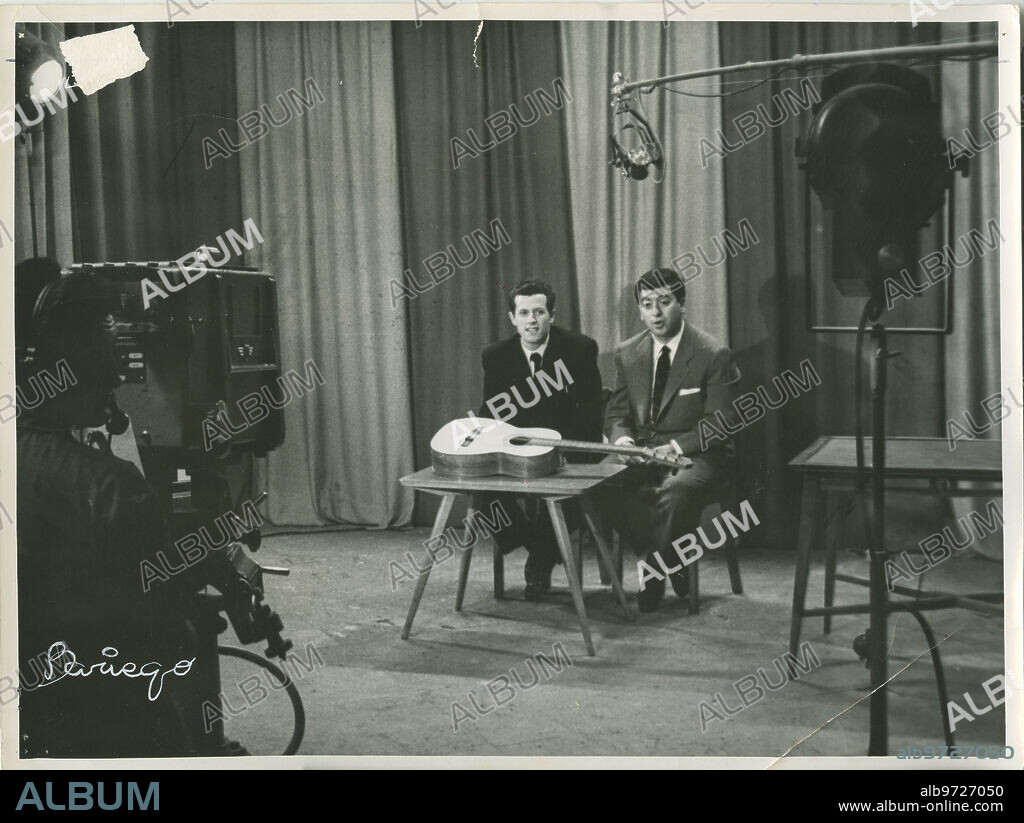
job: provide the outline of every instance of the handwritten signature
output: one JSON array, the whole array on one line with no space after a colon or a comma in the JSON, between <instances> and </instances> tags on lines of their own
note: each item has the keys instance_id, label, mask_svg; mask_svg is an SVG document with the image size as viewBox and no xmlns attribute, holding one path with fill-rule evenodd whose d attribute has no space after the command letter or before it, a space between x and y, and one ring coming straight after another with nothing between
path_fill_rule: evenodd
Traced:
<instances>
[{"instance_id":1,"label":"handwritten signature","mask_svg":"<svg viewBox=\"0 0 1024 823\"><path fill-rule=\"evenodd\" d=\"M139 666L135 663L118 661L116 665L121 665L120 670L116 670L114 661L108 659L94 664L87 669L82 663L78 662L76 654L70 649L64 641L57 641L49 647L45 663L44 679L49 682L40 682L39 687L51 685L68 676L75 677L88 677L98 670L100 674L117 677L122 676L129 678L150 677L150 683L147 693L149 701L155 701L162 693L164 678L172 673L182 677L188 674L196 658L181 660L170 669L165 670L160 662L152 661ZM116 658L119 653L115 647L105 646L100 653L107 658ZM54 677L55 670L54 664L59 664L60 676ZM147 667L155 667L149 671Z\"/></svg>"}]
</instances>

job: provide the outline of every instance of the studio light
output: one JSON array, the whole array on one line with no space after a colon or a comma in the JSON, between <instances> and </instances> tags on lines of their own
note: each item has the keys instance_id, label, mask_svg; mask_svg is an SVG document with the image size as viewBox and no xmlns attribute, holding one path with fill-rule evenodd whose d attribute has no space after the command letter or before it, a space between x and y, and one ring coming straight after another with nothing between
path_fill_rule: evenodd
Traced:
<instances>
[{"instance_id":1,"label":"studio light","mask_svg":"<svg viewBox=\"0 0 1024 823\"><path fill-rule=\"evenodd\" d=\"M872 295L878 305L883 305L882 283L914 257L917 233L942 205L953 177L946 159L938 105L933 101L928 78L901 66L881 63L856 66L829 75L822 83L823 99L798 153L805 158L810 185L833 218L832 279L842 295Z\"/></svg>"},{"instance_id":2,"label":"studio light","mask_svg":"<svg viewBox=\"0 0 1024 823\"><path fill-rule=\"evenodd\" d=\"M41 39L19 27L16 42L16 104L24 106L32 98L40 106L57 95L62 85L66 85L66 66L58 50Z\"/></svg>"}]
</instances>

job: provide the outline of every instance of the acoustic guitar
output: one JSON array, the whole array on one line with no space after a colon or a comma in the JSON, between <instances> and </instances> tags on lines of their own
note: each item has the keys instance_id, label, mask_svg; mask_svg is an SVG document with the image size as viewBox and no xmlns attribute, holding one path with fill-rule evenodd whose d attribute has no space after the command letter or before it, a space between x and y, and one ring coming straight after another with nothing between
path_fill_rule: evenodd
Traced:
<instances>
[{"instance_id":1,"label":"acoustic guitar","mask_svg":"<svg viewBox=\"0 0 1024 823\"><path fill-rule=\"evenodd\" d=\"M683 455L664 457L645 447L604 444L562 439L557 431L545 428L520 428L500 421L473 417L455 420L439 430L431 440L432 469L440 476L461 479L498 475L529 479L546 476L555 472L560 464L559 450L596 453L629 455L674 469L689 468L693 462Z\"/></svg>"}]
</instances>

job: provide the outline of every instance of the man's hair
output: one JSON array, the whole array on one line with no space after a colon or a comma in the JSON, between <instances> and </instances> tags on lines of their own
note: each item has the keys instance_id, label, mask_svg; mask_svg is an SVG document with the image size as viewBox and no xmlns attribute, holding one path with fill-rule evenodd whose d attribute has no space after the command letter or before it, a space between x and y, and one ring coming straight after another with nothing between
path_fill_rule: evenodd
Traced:
<instances>
[{"instance_id":1,"label":"man's hair","mask_svg":"<svg viewBox=\"0 0 1024 823\"><path fill-rule=\"evenodd\" d=\"M110 283L97 275L85 273L73 273L61 277L44 288L40 295L31 319L31 337L35 352L32 362L24 367L36 370L48 368L62 360L66 360L79 381L86 383L107 378L109 370L105 357L97 358L98 347L104 349L113 343L110 326L111 314L118 306L116 293Z\"/></svg>"},{"instance_id":2,"label":"man's hair","mask_svg":"<svg viewBox=\"0 0 1024 823\"><path fill-rule=\"evenodd\" d=\"M62 276L46 285L39 294L31 319L31 353L26 349L24 358L19 360L19 378L30 379L31 375L66 367L74 377L71 389L50 395L33 414L59 421L62 426L98 426L99 411L96 407L98 392L113 389L118 381L117 366L114 360L113 319L111 315L119 306L117 293L109 282L94 274L76 272Z\"/></svg>"},{"instance_id":3,"label":"man's hair","mask_svg":"<svg viewBox=\"0 0 1024 823\"><path fill-rule=\"evenodd\" d=\"M657 268L646 272L638 279L634 287L634 298L639 306L641 298L641 291L648 290L653 290L661 288L669 289L681 305L685 305L686 288L679 275L675 270L666 268Z\"/></svg>"},{"instance_id":4,"label":"man's hair","mask_svg":"<svg viewBox=\"0 0 1024 823\"><path fill-rule=\"evenodd\" d=\"M510 290L508 298L509 311L514 314L515 312L515 298L518 296L530 296L538 294L543 294L546 298L546 306L549 314L553 314L555 306L555 294L549 285L541 281L531 280L524 280Z\"/></svg>"},{"instance_id":5,"label":"man's hair","mask_svg":"<svg viewBox=\"0 0 1024 823\"><path fill-rule=\"evenodd\" d=\"M118 309L119 304L116 291L110 282L95 274L77 272L61 277L44 287L39 297L31 319L31 331L37 345L43 345L53 338L94 334L103 330L108 316Z\"/></svg>"}]
</instances>

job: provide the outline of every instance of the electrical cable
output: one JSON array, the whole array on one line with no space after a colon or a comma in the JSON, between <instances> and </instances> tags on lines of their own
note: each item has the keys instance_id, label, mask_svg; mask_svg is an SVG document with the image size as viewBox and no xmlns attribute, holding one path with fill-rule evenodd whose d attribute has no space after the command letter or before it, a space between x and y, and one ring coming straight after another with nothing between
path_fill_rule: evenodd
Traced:
<instances>
[{"instance_id":1,"label":"electrical cable","mask_svg":"<svg viewBox=\"0 0 1024 823\"><path fill-rule=\"evenodd\" d=\"M292 705L295 719L293 733L289 742L282 754L286 756L296 753L303 738L305 727L305 713L301 697L292 679L272 662L246 649L232 646L218 645L218 653L223 656L236 658L248 661L268 671L283 685Z\"/></svg>"},{"instance_id":2,"label":"electrical cable","mask_svg":"<svg viewBox=\"0 0 1024 823\"><path fill-rule=\"evenodd\" d=\"M946 746L951 747L955 746L955 741L952 729L949 724L949 719L947 711L948 697L943 667L934 634L928 622L917 608L908 605L905 609L916 618L925 636L931 656L935 675L940 711Z\"/></svg>"},{"instance_id":3,"label":"electrical cable","mask_svg":"<svg viewBox=\"0 0 1024 823\"><path fill-rule=\"evenodd\" d=\"M689 97L702 98L722 98L729 97L747 92L763 85L778 77L782 74L790 69L790 67L784 67L770 75L741 89L738 89L727 92L711 93L706 94L693 92L688 92L670 88L666 85L661 87L665 91L671 93ZM643 93L651 93L654 89L647 90L642 90Z\"/></svg>"},{"instance_id":4,"label":"electrical cable","mask_svg":"<svg viewBox=\"0 0 1024 823\"><path fill-rule=\"evenodd\" d=\"M652 94L657 87L673 94L696 98L723 98L741 94L759 87L780 76L789 70L800 71L800 67L792 66L785 66L767 77L741 88L726 92L710 93L689 92L671 88L666 84L658 86L650 86L638 89L640 94ZM933 57L920 58L905 65L909 67L924 67L939 66L946 62L974 63L995 58L983 55L969 55L942 57L937 60ZM824 64L814 68L827 68L836 70L840 67L835 64ZM861 63L852 63L845 66L866 65L876 61L866 60ZM719 87L745 81L726 81L722 80ZM808 75L804 74L805 79L828 76L824 74Z\"/></svg>"}]
</instances>

